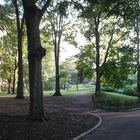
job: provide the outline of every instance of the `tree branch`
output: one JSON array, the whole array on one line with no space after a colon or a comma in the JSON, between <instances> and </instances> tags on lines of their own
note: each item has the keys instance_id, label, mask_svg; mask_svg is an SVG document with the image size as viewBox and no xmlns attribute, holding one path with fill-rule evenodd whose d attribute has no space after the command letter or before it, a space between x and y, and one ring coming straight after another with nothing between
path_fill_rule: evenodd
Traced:
<instances>
[{"instance_id":1,"label":"tree branch","mask_svg":"<svg viewBox=\"0 0 140 140\"><path fill-rule=\"evenodd\" d=\"M110 48L112 45L113 37L115 29L115 27L116 23L113 23L113 29L112 27L111 37L108 43L108 46L106 51L104 60L102 65L104 65L106 63L109 53Z\"/></svg>"},{"instance_id":2,"label":"tree branch","mask_svg":"<svg viewBox=\"0 0 140 140\"><path fill-rule=\"evenodd\" d=\"M0 29L4 34L4 30L9 37L13 43L13 45L16 45L16 42L15 41L7 30L3 28L5 27L1 26L0 25Z\"/></svg>"},{"instance_id":3,"label":"tree branch","mask_svg":"<svg viewBox=\"0 0 140 140\"><path fill-rule=\"evenodd\" d=\"M42 8L41 12L40 13L39 18L41 19L43 15L47 9L51 1L52 0L47 0L43 7Z\"/></svg>"},{"instance_id":4,"label":"tree branch","mask_svg":"<svg viewBox=\"0 0 140 140\"><path fill-rule=\"evenodd\" d=\"M20 24L19 15L19 11L17 3L17 0L13 0L13 1L15 8L16 18L17 26L17 30L21 29L20 28Z\"/></svg>"},{"instance_id":5,"label":"tree branch","mask_svg":"<svg viewBox=\"0 0 140 140\"><path fill-rule=\"evenodd\" d=\"M22 17L20 29L22 30L24 25L25 18L25 14L24 12Z\"/></svg>"}]
</instances>

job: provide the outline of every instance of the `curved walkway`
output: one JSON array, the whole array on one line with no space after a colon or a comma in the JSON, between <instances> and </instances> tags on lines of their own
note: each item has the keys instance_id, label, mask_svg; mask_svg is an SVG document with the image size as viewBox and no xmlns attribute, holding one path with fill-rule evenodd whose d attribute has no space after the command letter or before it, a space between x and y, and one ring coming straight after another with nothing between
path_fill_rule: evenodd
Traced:
<instances>
[{"instance_id":1,"label":"curved walkway","mask_svg":"<svg viewBox=\"0 0 140 140\"><path fill-rule=\"evenodd\" d=\"M97 130L86 137L85 136L84 140L140 140L140 110L135 110L137 111L127 112L98 112L99 115L102 116L103 120L103 122L102 126L97 129Z\"/></svg>"},{"instance_id":2,"label":"curved walkway","mask_svg":"<svg viewBox=\"0 0 140 140\"><path fill-rule=\"evenodd\" d=\"M97 117L99 121L98 122L95 126L92 126L94 127L90 129L83 133L72 139L73 140L79 140L85 136L89 134L98 128L102 123L102 118L98 115L94 113L89 112L85 112L89 114Z\"/></svg>"}]
</instances>

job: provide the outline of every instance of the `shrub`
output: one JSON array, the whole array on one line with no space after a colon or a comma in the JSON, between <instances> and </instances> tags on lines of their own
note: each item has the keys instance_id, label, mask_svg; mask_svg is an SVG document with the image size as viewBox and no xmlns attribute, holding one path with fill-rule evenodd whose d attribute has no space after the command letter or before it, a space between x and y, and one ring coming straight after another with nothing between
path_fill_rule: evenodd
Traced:
<instances>
[{"instance_id":1,"label":"shrub","mask_svg":"<svg viewBox=\"0 0 140 140\"><path fill-rule=\"evenodd\" d=\"M101 87L102 91L110 92L114 92L116 90L108 86L103 86Z\"/></svg>"},{"instance_id":2,"label":"shrub","mask_svg":"<svg viewBox=\"0 0 140 140\"><path fill-rule=\"evenodd\" d=\"M133 96L137 96L136 87L136 85L127 85L124 87L123 94Z\"/></svg>"},{"instance_id":3,"label":"shrub","mask_svg":"<svg viewBox=\"0 0 140 140\"><path fill-rule=\"evenodd\" d=\"M137 101L136 99L126 98L128 96L124 97L120 96L116 96L116 92L114 96L112 92L112 94L103 93L101 94L97 97L97 106L101 108L114 110L118 110L131 108L136 105L137 105ZM125 96L124 94L123 96Z\"/></svg>"}]
</instances>

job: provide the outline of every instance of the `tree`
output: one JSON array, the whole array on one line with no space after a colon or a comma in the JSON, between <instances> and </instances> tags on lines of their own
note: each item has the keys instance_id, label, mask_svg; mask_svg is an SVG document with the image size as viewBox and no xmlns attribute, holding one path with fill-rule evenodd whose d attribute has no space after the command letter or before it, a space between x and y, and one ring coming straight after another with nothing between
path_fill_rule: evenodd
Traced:
<instances>
[{"instance_id":1,"label":"tree","mask_svg":"<svg viewBox=\"0 0 140 140\"><path fill-rule=\"evenodd\" d=\"M62 87L63 86L64 91L66 88L66 86L69 80L69 72L67 68L63 63L61 66L60 64L60 74L61 82L60 80L61 86Z\"/></svg>"},{"instance_id":2,"label":"tree","mask_svg":"<svg viewBox=\"0 0 140 140\"><path fill-rule=\"evenodd\" d=\"M50 79L54 78L53 79L54 82L55 72L54 56L54 48L51 46L53 46L51 38L51 32L48 32L48 28L47 30L45 25L41 30L41 38L42 44L46 49L47 55L48 56L44 58L42 65L42 74L43 80L42 78L43 82L43 90L47 90L50 87L54 87L55 84L53 82L53 85L50 81L49 83ZM45 16L44 19L45 21L41 21L44 22L41 24L43 24L46 20Z\"/></svg>"},{"instance_id":3,"label":"tree","mask_svg":"<svg viewBox=\"0 0 140 140\"><path fill-rule=\"evenodd\" d=\"M140 53L139 50L140 52L139 43L139 10L138 12L139 8L140 4L139 5L139 0L137 1L136 16L136 20L135 18L136 22L135 29L137 36L137 44L136 42L137 46L137 89L138 101L140 104L140 60L139 62L140 57Z\"/></svg>"},{"instance_id":4,"label":"tree","mask_svg":"<svg viewBox=\"0 0 140 140\"><path fill-rule=\"evenodd\" d=\"M135 61L136 61L135 53L136 51L134 47L125 45L126 46L123 46L115 48L112 49L112 52L109 56L108 60L105 65L102 66L103 71L102 75L104 75L101 77L102 83L108 87L115 88L123 88L127 83L128 85L128 76L134 74L136 71L136 65Z\"/></svg>"},{"instance_id":5,"label":"tree","mask_svg":"<svg viewBox=\"0 0 140 140\"><path fill-rule=\"evenodd\" d=\"M9 91L11 90L12 94L15 94L16 82L16 78L17 62L17 49L16 51L15 47L17 43L15 40L16 36L15 29L15 20L16 19L12 18L13 14L12 6L8 4L6 6L6 4L2 6L1 5L1 9L0 24L1 22L0 27L0 29L3 34L2 35L1 37L2 41L1 39L2 45L0 46L4 46L4 47L7 52L7 58L9 59L9 63L8 65L7 63L7 61L3 59L2 62L2 68L3 70L5 69L7 75L9 78L8 83L9 83L11 89ZM6 69L3 67L6 63L7 64ZM5 51L2 51L3 55L5 55ZM2 73L2 77L3 79L3 75ZM10 74L7 73L12 73Z\"/></svg>"},{"instance_id":6,"label":"tree","mask_svg":"<svg viewBox=\"0 0 140 140\"><path fill-rule=\"evenodd\" d=\"M41 65L42 59L45 55L46 51L41 45L40 34L39 27L41 19L49 5L51 1L52 0L47 0L43 6L41 10L37 7L35 1L33 0L22 0L24 9L26 25L27 30L28 46L28 53L29 71L29 78L30 96L30 104L29 115L29 119L34 120L39 120L43 121L47 120L46 116L44 112L43 103L43 95L42 84L41 69Z\"/></svg>"},{"instance_id":7,"label":"tree","mask_svg":"<svg viewBox=\"0 0 140 140\"><path fill-rule=\"evenodd\" d=\"M5 35L1 37L0 44L1 45L0 58L1 65L0 66L0 76L3 82L7 83L8 90L8 94L14 94L15 89L16 73L17 66L16 59L17 56L16 55L17 52L16 47L13 47L13 43L11 39L9 39L8 35Z\"/></svg>"},{"instance_id":8,"label":"tree","mask_svg":"<svg viewBox=\"0 0 140 140\"><path fill-rule=\"evenodd\" d=\"M24 13L22 18L21 20L21 24L20 21L19 9L18 7L17 0L13 0L13 1L15 8L16 18L17 26L18 42L18 75L17 90L17 94L16 99L22 99L24 98L23 93L23 69L22 54L22 39L23 33L22 33L24 22Z\"/></svg>"},{"instance_id":9,"label":"tree","mask_svg":"<svg viewBox=\"0 0 140 140\"><path fill-rule=\"evenodd\" d=\"M2 25L1 23L1 30L3 30L5 34L5 31L9 39L13 40L12 41L13 46L19 46L17 47L18 49L18 79L17 90L17 94L16 98L18 99L22 99L24 98L23 95L23 70L22 66L23 68L22 59L22 33L24 18L22 18L21 22L21 26L20 23L20 16L21 12L18 10L21 9L24 10L21 7L21 2L16 0L13 0L9 2L8 3L7 5L6 3L3 7L5 12L5 19L4 17L1 21ZM14 95L15 91L16 84L16 80L15 76L16 78L17 62L17 57L15 60L15 66L13 82L13 88L12 92ZM17 28L17 35L15 31L15 29L16 31L15 26L15 21L18 21L16 22ZM18 37L18 42L14 37L15 35L17 39ZM9 32L9 28L12 32L12 34L10 33ZM16 17L15 15L13 19L13 16L14 13L15 12ZM14 12L13 10L14 6L15 7L15 11ZM9 12L6 12L7 10L5 9L12 9L7 11ZM19 7L20 5L20 8Z\"/></svg>"},{"instance_id":10,"label":"tree","mask_svg":"<svg viewBox=\"0 0 140 140\"><path fill-rule=\"evenodd\" d=\"M65 26L69 24L68 16L69 12L68 5L69 7L69 5L68 1L64 1L60 0L58 2L54 1L51 6L50 9L49 16L48 14L49 19L52 32L52 37L54 48L55 67L55 77L56 81L55 86L55 92L54 96L61 96L60 87L60 72L59 65L60 49L62 37L64 30Z\"/></svg>"},{"instance_id":11,"label":"tree","mask_svg":"<svg viewBox=\"0 0 140 140\"><path fill-rule=\"evenodd\" d=\"M76 69L78 70L78 74L80 81L82 81L86 78L90 79L90 81L93 77L95 73L95 56L96 58L95 53L95 45L94 48L92 44L88 44L84 46L83 46L80 53L77 55L76 56L77 59L76 64Z\"/></svg>"},{"instance_id":12,"label":"tree","mask_svg":"<svg viewBox=\"0 0 140 140\"><path fill-rule=\"evenodd\" d=\"M96 83L95 94L97 95L101 90L101 78L102 74L101 67L101 46L102 48L101 41L101 31L102 23L109 19L109 17L115 16L118 17L123 17L121 18L125 20L134 12L133 9L134 8L133 6L135 2L129 1L127 3L123 0L116 1L112 0L108 1L98 0L100 1L92 0L86 0L85 6L83 6L82 11L81 17L84 18L85 21L89 28L85 34L86 38L95 45L96 53ZM108 55L109 49L111 45L112 41L112 39L111 38L110 43L106 52L105 60L105 62ZM91 41L95 40L94 43ZM120 9L117 8L119 7ZM113 29L112 31L114 32ZM127 10L126 8L127 6ZM85 29L84 27L83 29Z\"/></svg>"},{"instance_id":13,"label":"tree","mask_svg":"<svg viewBox=\"0 0 140 140\"><path fill-rule=\"evenodd\" d=\"M60 68L61 85L65 85L63 86L64 88L62 89L66 89L66 86L68 91L69 84L76 84L77 86L77 90L78 88L78 80L77 73L78 73L75 67L76 67L75 60L75 58L73 57L69 57L71 58L67 58L64 62L61 63Z\"/></svg>"},{"instance_id":14,"label":"tree","mask_svg":"<svg viewBox=\"0 0 140 140\"><path fill-rule=\"evenodd\" d=\"M97 1L87 0L87 4L85 8L84 9L84 10L81 15L81 17L85 17L83 18L87 19L87 23L89 24L89 28L91 28L85 33L87 34L85 34L87 38L91 41L93 37L94 34L95 38L95 42L94 45L95 43L96 61L95 59L96 67L96 80L95 93L96 95L100 93L101 87L100 76L101 78L100 65L100 33L99 29L101 24L101 20L105 17L106 17L108 13L106 13L106 9L110 7L110 4L103 1Z\"/></svg>"}]
</instances>

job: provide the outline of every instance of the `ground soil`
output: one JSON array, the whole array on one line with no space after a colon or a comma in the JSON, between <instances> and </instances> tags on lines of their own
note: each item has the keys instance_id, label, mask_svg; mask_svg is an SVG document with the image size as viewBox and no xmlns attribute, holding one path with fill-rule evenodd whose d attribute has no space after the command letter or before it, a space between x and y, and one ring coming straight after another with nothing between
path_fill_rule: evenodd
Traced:
<instances>
[{"instance_id":1,"label":"ground soil","mask_svg":"<svg viewBox=\"0 0 140 140\"><path fill-rule=\"evenodd\" d=\"M50 119L46 122L45 123L39 122L32 122L27 119L28 114L29 102L29 98L27 97L23 100L16 100L12 97L0 97L0 140L69 140L91 128L95 125L97 124L98 120L95 116L90 115L86 113L87 111L92 110L91 105L90 99L90 95L86 95L83 94L79 95L72 96L52 97L44 97L44 105L45 111L47 115Z\"/></svg>"}]
</instances>

